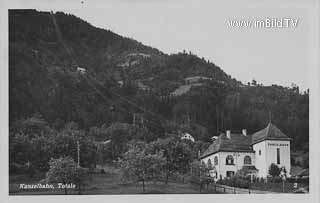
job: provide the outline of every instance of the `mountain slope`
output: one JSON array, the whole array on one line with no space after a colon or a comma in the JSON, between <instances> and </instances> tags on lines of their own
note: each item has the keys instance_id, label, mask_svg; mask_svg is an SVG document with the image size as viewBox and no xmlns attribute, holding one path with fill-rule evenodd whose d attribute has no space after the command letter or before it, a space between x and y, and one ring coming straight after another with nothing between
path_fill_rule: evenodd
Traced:
<instances>
[{"instance_id":1,"label":"mountain slope","mask_svg":"<svg viewBox=\"0 0 320 203\"><path fill-rule=\"evenodd\" d=\"M297 88L289 88L274 85L270 87L255 84L251 85L245 85L233 78L216 65L191 53L180 53L168 55L156 49L142 44L132 39L126 38L109 31L95 27L75 16L59 12L55 13L41 12L34 10L9 10L9 81L10 123L38 112L52 125L74 121L78 123L81 127L87 129L93 126L99 126L117 121L132 123L133 113L144 113L150 122L148 127L156 132L158 127L163 127L163 120L169 121L194 133L196 138L209 141L211 136L227 129L236 129L247 128L249 133L258 130L265 126L269 119L269 111L272 115L272 121L289 136L294 138L294 144L301 148L307 146L308 140L308 111L309 93L300 94Z\"/></svg>"},{"instance_id":2,"label":"mountain slope","mask_svg":"<svg viewBox=\"0 0 320 203\"><path fill-rule=\"evenodd\" d=\"M114 82L119 81L124 81L149 80L148 85L156 92L160 92L166 95L182 84L185 76L216 74L223 79L227 78L226 74L219 68L212 64L204 61L195 56L186 54L178 54L169 56L164 54L158 50L144 45L134 40L122 37L110 31L105 30L93 27L88 23L72 15L66 14L59 12L52 14L48 12L39 12L35 10L9 10L9 34L10 76L12 87L17 92L20 86L27 87L27 89L22 91L22 98L17 98L12 102L17 102L15 106L21 106L18 102L29 95L32 100L27 106L40 103L46 93L57 85L56 80L54 77L67 71L71 74L76 71L76 67L82 67L94 75L96 79L103 82L106 78L110 79ZM168 89L158 84L165 81L167 81L166 87L173 86ZM25 111L16 109L15 114ZM27 114L35 110L26 110ZM41 95L31 95L38 92ZM32 84L28 84L31 80Z\"/></svg>"}]
</instances>

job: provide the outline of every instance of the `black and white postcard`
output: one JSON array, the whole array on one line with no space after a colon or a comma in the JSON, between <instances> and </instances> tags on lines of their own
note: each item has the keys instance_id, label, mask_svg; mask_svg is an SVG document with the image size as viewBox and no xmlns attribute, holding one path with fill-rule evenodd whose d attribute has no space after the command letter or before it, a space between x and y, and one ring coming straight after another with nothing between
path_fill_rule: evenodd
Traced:
<instances>
[{"instance_id":1,"label":"black and white postcard","mask_svg":"<svg viewBox=\"0 0 320 203\"><path fill-rule=\"evenodd\" d=\"M273 1L149 0L90 1L86 0L62 1L20 1L4 4L1 26L3 43L1 60L4 81L1 86L1 105L4 109L2 126L3 148L6 194L9 198L42 196L63 198L97 196L100 200L115 201L119 198L143 198L156 197L160 201L177 196L181 201L192 194L193 201L221 201L225 198L248 199L265 197L282 201L297 197L300 202L316 202L319 198L319 149L319 99L318 51L319 39L319 12L317 1Z\"/></svg>"}]
</instances>

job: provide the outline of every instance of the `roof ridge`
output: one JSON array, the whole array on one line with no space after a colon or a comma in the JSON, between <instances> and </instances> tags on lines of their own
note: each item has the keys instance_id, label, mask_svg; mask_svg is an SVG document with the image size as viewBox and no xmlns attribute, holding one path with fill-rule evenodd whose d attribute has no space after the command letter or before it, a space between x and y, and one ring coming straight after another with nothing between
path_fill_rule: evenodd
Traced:
<instances>
[{"instance_id":1,"label":"roof ridge","mask_svg":"<svg viewBox=\"0 0 320 203\"><path fill-rule=\"evenodd\" d=\"M232 138L234 139L228 139L225 134L220 134L220 135L208 148L201 156L201 158L203 158L211 155L212 154L222 151L227 152L253 152L253 150L251 144L251 140L247 138L247 137L240 134L238 135L234 135Z\"/></svg>"},{"instance_id":2,"label":"roof ridge","mask_svg":"<svg viewBox=\"0 0 320 203\"><path fill-rule=\"evenodd\" d=\"M269 137L269 134L271 123L270 121L267 126L266 138L267 137Z\"/></svg>"},{"instance_id":3,"label":"roof ridge","mask_svg":"<svg viewBox=\"0 0 320 203\"><path fill-rule=\"evenodd\" d=\"M288 140L292 139L289 137L284 133L275 125L273 123L269 122L267 126L263 129L255 133L253 133L251 143L252 141L252 145L253 144L257 143L266 139L271 139Z\"/></svg>"}]
</instances>

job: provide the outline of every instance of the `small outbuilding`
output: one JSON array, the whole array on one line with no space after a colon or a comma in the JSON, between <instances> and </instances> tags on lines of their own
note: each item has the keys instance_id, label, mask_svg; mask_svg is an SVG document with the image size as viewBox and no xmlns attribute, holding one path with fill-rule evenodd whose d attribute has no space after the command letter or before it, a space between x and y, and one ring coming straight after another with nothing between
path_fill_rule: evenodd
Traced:
<instances>
[{"instance_id":1,"label":"small outbuilding","mask_svg":"<svg viewBox=\"0 0 320 203\"><path fill-rule=\"evenodd\" d=\"M183 139L188 140L189 140L193 142L195 142L195 140L193 136L191 134L187 133L183 133L181 137L182 141Z\"/></svg>"}]
</instances>

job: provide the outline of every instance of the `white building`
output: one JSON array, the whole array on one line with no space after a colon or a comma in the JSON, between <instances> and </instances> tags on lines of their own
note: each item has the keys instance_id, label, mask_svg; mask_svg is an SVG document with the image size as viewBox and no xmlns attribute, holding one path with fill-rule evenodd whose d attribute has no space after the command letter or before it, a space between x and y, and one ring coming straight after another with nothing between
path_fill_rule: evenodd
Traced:
<instances>
[{"instance_id":1,"label":"white building","mask_svg":"<svg viewBox=\"0 0 320 203\"><path fill-rule=\"evenodd\" d=\"M247 135L246 130L242 130L242 133L232 133L228 131L219 135L208 148L200 157L201 160L207 164L210 162L214 169L210 172L211 176L222 179L226 177L230 177L235 174L238 170L243 169L258 177L267 177L268 175L269 166L273 163L277 164L280 168L285 167L288 177L291 168L290 161L290 138L283 133L273 124L269 123L267 127L251 135Z\"/></svg>"},{"instance_id":2,"label":"white building","mask_svg":"<svg viewBox=\"0 0 320 203\"><path fill-rule=\"evenodd\" d=\"M188 133L183 133L181 137L182 141L183 139L188 140L189 140L193 142L195 142L195 140L193 136Z\"/></svg>"},{"instance_id":3,"label":"white building","mask_svg":"<svg viewBox=\"0 0 320 203\"><path fill-rule=\"evenodd\" d=\"M81 74L85 74L86 73L86 69L85 68L77 67L77 71L81 73Z\"/></svg>"}]
</instances>

